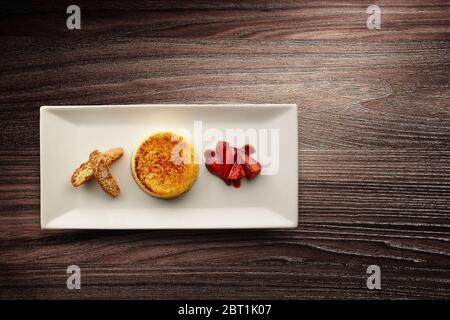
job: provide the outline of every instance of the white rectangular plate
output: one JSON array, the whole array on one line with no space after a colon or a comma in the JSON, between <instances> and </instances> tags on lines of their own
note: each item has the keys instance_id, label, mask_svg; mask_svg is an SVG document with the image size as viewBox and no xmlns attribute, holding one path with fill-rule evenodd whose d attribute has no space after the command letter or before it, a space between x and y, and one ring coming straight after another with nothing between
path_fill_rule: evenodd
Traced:
<instances>
[{"instance_id":1,"label":"white rectangular plate","mask_svg":"<svg viewBox=\"0 0 450 320\"><path fill-rule=\"evenodd\" d=\"M45 106L40 109L41 212L41 228L46 229L188 229L211 228L221 229L230 228L295 228L298 221L298 156L297 105L232 105L140 105L118 106ZM147 135L162 129L189 134L196 145L197 156L201 158L206 147L214 147L216 141L205 133L216 131L225 135L227 131L235 129L236 137L240 140L254 130L258 133L259 141L255 146L257 151L265 131L270 145L271 133L278 133L278 152L266 152L271 164L263 164L262 174L251 181L244 180L239 189L227 185L217 177L208 172L202 162L197 181L188 192L177 198L169 200L158 199L145 194L134 181L130 168L130 161L133 151ZM77 188L71 187L70 178L72 173L88 156L93 149L104 150L119 146L124 147L125 155L111 165L111 170L121 188L121 194L113 199L101 190L94 179ZM194 133L202 133L195 142ZM255 157L261 161L260 151ZM278 170L274 164L278 157ZM202 150L198 150L199 139L201 145Z\"/></svg>"}]
</instances>

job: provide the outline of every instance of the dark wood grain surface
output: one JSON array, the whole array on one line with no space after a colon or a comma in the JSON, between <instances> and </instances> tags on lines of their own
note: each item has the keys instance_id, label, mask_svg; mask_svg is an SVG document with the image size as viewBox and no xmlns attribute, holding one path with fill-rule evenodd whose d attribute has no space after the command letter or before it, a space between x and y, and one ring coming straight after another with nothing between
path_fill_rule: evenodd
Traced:
<instances>
[{"instance_id":1,"label":"dark wood grain surface","mask_svg":"<svg viewBox=\"0 0 450 320\"><path fill-rule=\"evenodd\" d=\"M82 30L69 31L65 28L67 1L8 2L0 10L0 298L365 298L450 298L450 2L426 1L376 1L382 11L382 29L373 31L366 29L368 1L240 1L76 2L82 9ZM299 228L291 230L237 231L41 231L39 224L39 106L46 105L159 103L203 103L207 102L297 103L299 123ZM373 264L381 266L382 290L369 291L366 287L366 267ZM66 268L72 264L80 265L82 272L82 290L68 290Z\"/></svg>"}]
</instances>

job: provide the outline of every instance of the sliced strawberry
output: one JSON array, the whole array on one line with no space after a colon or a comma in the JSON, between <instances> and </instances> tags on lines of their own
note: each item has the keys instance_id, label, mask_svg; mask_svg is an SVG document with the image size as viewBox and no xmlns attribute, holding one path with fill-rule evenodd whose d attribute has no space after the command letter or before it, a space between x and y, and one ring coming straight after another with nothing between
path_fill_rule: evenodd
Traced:
<instances>
[{"instance_id":1,"label":"sliced strawberry","mask_svg":"<svg viewBox=\"0 0 450 320\"><path fill-rule=\"evenodd\" d=\"M224 172L224 164L220 163L220 161L214 157L211 157L205 164L208 171L222 179L226 184L230 185L231 183L232 182L227 179L228 173L225 177ZM228 172L230 171L227 168Z\"/></svg>"},{"instance_id":2,"label":"sliced strawberry","mask_svg":"<svg viewBox=\"0 0 450 320\"><path fill-rule=\"evenodd\" d=\"M240 148L232 147L225 141L219 141L216 146L216 150L205 150L206 167L210 172L219 177L228 185L232 184L236 187L239 187L241 178L245 176L249 179L251 179L258 175L261 171L261 165L249 155L254 153L255 149L250 145L247 144Z\"/></svg>"},{"instance_id":3,"label":"sliced strawberry","mask_svg":"<svg viewBox=\"0 0 450 320\"><path fill-rule=\"evenodd\" d=\"M228 180L238 180L244 176L245 176L245 172L241 165L237 164L234 164L231 169L228 176Z\"/></svg>"},{"instance_id":4,"label":"sliced strawberry","mask_svg":"<svg viewBox=\"0 0 450 320\"><path fill-rule=\"evenodd\" d=\"M206 149L208 150L205 150L204 154L205 158L207 164L211 163L213 160L215 155L215 151L210 149Z\"/></svg>"},{"instance_id":5,"label":"sliced strawberry","mask_svg":"<svg viewBox=\"0 0 450 320\"><path fill-rule=\"evenodd\" d=\"M219 177L222 177L223 175L223 165L217 162L214 158L210 158L209 163L207 161L206 166L206 167L210 172Z\"/></svg>"},{"instance_id":6,"label":"sliced strawberry","mask_svg":"<svg viewBox=\"0 0 450 320\"><path fill-rule=\"evenodd\" d=\"M261 171L261 165L254 159L245 153L243 157L243 162L242 166L245 172L245 176L249 179L251 179L258 175Z\"/></svg>"},{"instance_id":7,"label":"sliced strawberry","mask_svg":"<svg viewBox=\"0 0 450 320\"><path fill-rule=\"evenodd\" d=\"M250 155L254 153L255 152L255 148L249 144L245 144L242 148L247 155Z\"/></svg>"},{"instance_id":8,"label":"sliced strawberry","mask_svg":"<svg viewBox=\"0 0 450 320\"><path fill-rule=\"evenodd\" d=\"M240 152L238 148L234 147L232 147L233 161L234 164L238 163L237 162L239 152Z\"/></svg>"},{"instance_id":9,"label":"sliced strawberry","mask_svg":"<svg viewBox=\"0 0 450 320\"><path fill-rule=\"evenodd\" d=\"M241 177L245 177L246 175L245 171L242 165L240 165L241 169Z\"/></svg>"},{"instance_id":10,"label":"sliced strawberry","mask_svg":"<svg viewBox=\"0 0 450 320\"><path fill-rule=\"evenodd\" d=\"M224 161L221 163L225 163L224 159L228 148L229 148L229 144L227 142L223 141L218 141L216 145L215 154L215 155L219 160Z\"/></svg>"},{"instance_id":11,"label":"sliced strawberry","mask_svg":"<svg viewBox=\"0 0 450 320\"><path fill-rule=\"evenodd\" d=\"M232 168L233 164L223 164L223 171L222 176L224 179L228 179L227 178Z\"/></svg>"},{"instance_id":12,"label":"sliced strawberry","mask_svg":"<svg viewBox=\"0 0 450 320\"><path fill-rule=\"evenodd\" d=\"M234 154L233 147L230 147L228 143L223 141L219 141L216 146L215 156L218 160L222 161L223 164L233 164L234 162Z\"/></svg>"},{"instance_id":13,"label":"sliced strawberry","mask_svg":"<svg viewBox=\"0 0 450 320\"><path fill-rule=\"evenodd\" d=\"M243 148L235 148L234 153L234 159L236 164L244 164L245 162L244 156L246 155L246 154Z\"/></svg>"},{"instance_id":14,"label":"sliced strawberry","mask_svg":"<svg viewBox=\"0 0 450 320\"><path fill-rule=\"evenodd\" d=\"M234 155L233 148L229 146L228 142L223 141L219 141L216 146L216 150L215 157L219 162L223 164L222 178L227 179L228 176L233 164L234 164Z\"/></svg>"}]
</instances>

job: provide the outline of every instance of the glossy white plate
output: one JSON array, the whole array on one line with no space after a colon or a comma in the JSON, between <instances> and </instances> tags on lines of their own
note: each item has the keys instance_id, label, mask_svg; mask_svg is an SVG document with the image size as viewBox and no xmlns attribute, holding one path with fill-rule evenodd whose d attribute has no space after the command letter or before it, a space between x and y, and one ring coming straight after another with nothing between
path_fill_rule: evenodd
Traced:
<instances>
[{"instance_id":1,"label":"glossy white plate","mask_svg":"<svg viewBox=\"0 0 450 320\"><path fill-rule=\"evenodd\" d=\"M46 229L148 229L245 228L295 228L298 222L298 154L297 105L232 105L140 105L118 106L45 106L40 109L41 212L41 228ZM202 162L197 181L190 191L175 199L167 200L154 198L143 192L135 182L131 174L130 161L133 151L143 138L160 129L171 130L184 135L191 135L190 139L196 146L197 153L201 159L205 147L214 147L218 134L234 136L236 145L243 141L251 142L257 149L256 159L263 163L262 174L251 181L244 179L239 189L229 186L208 172ZM88 156L93 149L105 150L117 146L124 147L125 155L109 167L121 187L121 194L116 198L112 198L103 192L94 179L77 188L71 187L70 178L72 173ZM251 139L256 131L257 142Z\"/></svg>"}]
</instances>

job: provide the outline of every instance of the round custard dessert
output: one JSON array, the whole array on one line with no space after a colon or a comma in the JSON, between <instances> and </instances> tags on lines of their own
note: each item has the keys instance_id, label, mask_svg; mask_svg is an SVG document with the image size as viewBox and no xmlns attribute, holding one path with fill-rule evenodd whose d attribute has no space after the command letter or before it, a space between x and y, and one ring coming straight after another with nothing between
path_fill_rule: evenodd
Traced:
<instances>
[{"instance_id":1,"label":"round custard dessert","mask_svg":"<svg viewBox=\"0 0 450 320\"><path fill-rule=\"evenodd\" d=\"M171 132L159 132L150 136L141 143L133 153L131 165L133 177L137 183L146 193L159 198L171 198L176 197L189 190L196 180L199 171L199 167L195 160L196 159L193 146L182 137Z\"/></svg>"}]
</instances>

